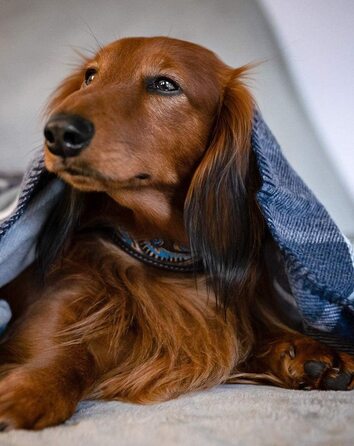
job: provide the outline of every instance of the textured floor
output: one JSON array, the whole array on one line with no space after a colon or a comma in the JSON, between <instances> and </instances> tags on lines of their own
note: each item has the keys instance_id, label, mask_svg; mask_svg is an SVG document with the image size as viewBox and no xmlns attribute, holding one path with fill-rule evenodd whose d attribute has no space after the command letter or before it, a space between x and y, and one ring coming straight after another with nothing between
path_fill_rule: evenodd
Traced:
<instances>
[{"instance_id":1,"label":"textured floor","mask_svg":"<svg viewBox=\"0 0 354 446\"><path fill-rule=\"evenodd\" d=\"M16 431L0 434L0 445L43 446L81 445L90 446L136 446L140 445L149 446L173 446L177 445L190 446L226 445L239 446L286 446L291 445L352 446L354 442L354 392L343 392L293 391L261 386L227 385L212 390L186 396L163 404L145 406L113 402L103 403L83 402L76 414L64 425L39 432Z\"/></svg>"}]
</instances>

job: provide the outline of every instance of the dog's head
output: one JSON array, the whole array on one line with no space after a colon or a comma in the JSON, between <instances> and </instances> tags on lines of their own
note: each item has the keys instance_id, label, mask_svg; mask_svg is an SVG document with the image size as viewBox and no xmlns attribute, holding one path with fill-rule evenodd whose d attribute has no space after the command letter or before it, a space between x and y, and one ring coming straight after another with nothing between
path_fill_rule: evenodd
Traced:
<instances>
[{"instance_id":1,"label":"dog's head","mask_svg":"<svg viewBox=\"0 0 354 446\"><path fill-rule=\"evenodd\" d=\"M213 122L224 93L224 84L233 74L210 51L193 44L172 39L160 38L133 38L120 40L107 46L62 84L50 104L50 117L45 129L46 145L46 166L76 188L83 190L118 191L130 188L150 188L158 186L177 186L191 170L206 148Z\"/></svg>"},{"instance_id":2,"label":"dog's head","mask_svg":"<svg viewBox=\"0 0 354 446\"><path fill-rule=\"evenodd\" d=\"M192 250L202 258L217 296L225 303L237 283L241 288L247 280L251 263L259 244L259 219L255 210L254 189L254 174L250 168L250 139L254 101L241 80L246 68L234 69L226 65L212 52L192 43L164 37L122 39L103 48L60 86L49 105L49 119L45 128L45 162L48 170L55 173L77 190L105 192L126 207L137 200L149 200L149 206L168 213L168 206L162 210L161 203L183 187L185 224Z\"/></svg>"}]
</instances>

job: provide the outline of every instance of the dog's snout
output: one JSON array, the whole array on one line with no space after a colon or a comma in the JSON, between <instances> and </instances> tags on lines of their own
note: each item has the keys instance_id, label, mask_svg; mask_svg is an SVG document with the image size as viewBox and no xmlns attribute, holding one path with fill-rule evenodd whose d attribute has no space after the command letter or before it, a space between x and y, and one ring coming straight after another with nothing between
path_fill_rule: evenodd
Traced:
<instances>
[{"instance_id":1,"label":"dog's snout","mask_svg":"<svg viewBox=\"0 0 354 446\"><path fill-rule=\"evenodd\" d=\"M47 146L50 152L56 155L64 158L77 156L84 148L88 146L94 134L94 126L92 122L78 115L60 114L62 115L56 115L49 119L44 130L44 134Z\"/></svg>"}]
</instances>

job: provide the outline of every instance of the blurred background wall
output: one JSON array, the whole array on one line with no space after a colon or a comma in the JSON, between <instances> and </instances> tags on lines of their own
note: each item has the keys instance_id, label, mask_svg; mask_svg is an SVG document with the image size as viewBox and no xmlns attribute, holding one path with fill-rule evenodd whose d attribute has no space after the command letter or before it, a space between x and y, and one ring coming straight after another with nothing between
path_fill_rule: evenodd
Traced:
<instances>
[{"instance_id":1,"label":"blurred background wall","mask_svg":"<svg viewBox=\"0 0 354 446\"><path fill-rule=\"evenodd\" d=\"M354 139L352 130L354 101L354 53L353 49L354 35L354 2L349 0L238 0L5 0L0 0L0 170L23 170L30 159L32 151L41 145L43 121L40 114L48 96L78 60L74 50L95 51L98 41L103 44L124 36L167 35L196 42L213 50L228 64L235 66L262 60L261 65L254 69L249 84L264 116L282 146L287 158L327 208L341 229L351 238L354 234L354 174Z\"/></svg>"}]
</instances>

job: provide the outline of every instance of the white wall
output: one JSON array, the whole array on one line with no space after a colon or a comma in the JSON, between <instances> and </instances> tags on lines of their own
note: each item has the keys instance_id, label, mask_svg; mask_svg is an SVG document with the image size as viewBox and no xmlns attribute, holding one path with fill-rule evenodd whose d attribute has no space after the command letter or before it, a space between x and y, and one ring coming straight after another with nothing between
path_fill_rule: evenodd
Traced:
<instances>
[{"instance_id":1,"label":"white wall","mask_svg":"<svg viewBox=\"0 0 354 446\"><path fill-rule=\"evenodd\" d=\"M261 60L265 62L255 70L250 85L265 117L281 144L287 157L296 169L326 206L340 227L349 235L354 233L354 210L347 193L322 147L322 144L308 119L290 78L281 52L256 0L39 0L0 1L0 54L1 58L0 79L0 169L23 169L30 158L34 148L42 144L42 124L40 118L40 111L53 88L70 70L69 63L77 61L72 47L82 47L95 49L97 45L90 29L101 42L105 43L120 37L132 35L152 35L163 34L200 43L212 49L221 56L224 61L234 66Z\"/></svg>"},{"instance_id":2,"label":"white wall","mask_svg":"<svg viewBox=\"0 0 354 446\"><path fill-rule=\"evenodd\" d=\"M331 160L338 171L353 199L354 199L354 37L354 0L348 0L259 0L262 5L267 16L278 39L279 44L308 115L316 130L322 145L329 155Z\"/></svg>"}]
</instances>

